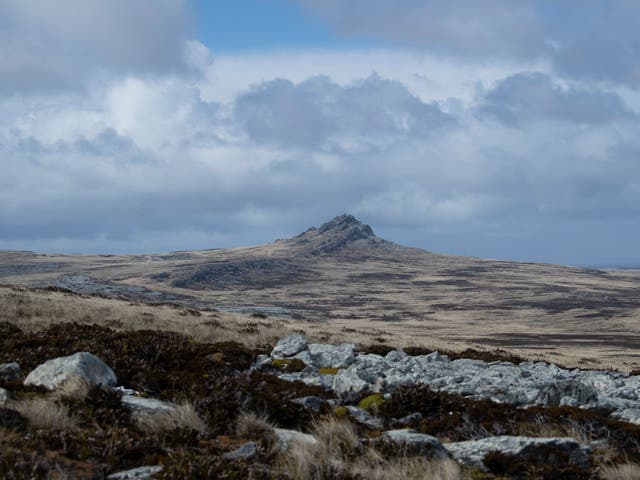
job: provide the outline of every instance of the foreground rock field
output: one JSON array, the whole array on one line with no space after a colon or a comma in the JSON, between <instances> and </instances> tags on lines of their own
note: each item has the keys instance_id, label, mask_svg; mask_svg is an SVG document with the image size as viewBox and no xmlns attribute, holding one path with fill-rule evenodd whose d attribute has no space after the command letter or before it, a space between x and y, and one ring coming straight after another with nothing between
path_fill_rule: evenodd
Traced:
<instances>
[{"instance_id":1,"label":"foreground rock field","mask_svg":"<svg viewBox=\"0 0 640 480\"><path fill-rule=\"evenodd\" d=\"M638 470L640 431L637 421L639 378L617 372L565 370L549 364L496 360L452 359L436 352L402 351L379 346L356 350L354 345L309 344L302 336L291 336L275 344L251 349L235 342L201 343L177 334L153 331L119 332L93 325L61 324L31 334L6 322L0 328L0 478L96 478L222 478L397 479L428 478L459 479L524 478L609 479Z\"/></svg>"}]
</instances>

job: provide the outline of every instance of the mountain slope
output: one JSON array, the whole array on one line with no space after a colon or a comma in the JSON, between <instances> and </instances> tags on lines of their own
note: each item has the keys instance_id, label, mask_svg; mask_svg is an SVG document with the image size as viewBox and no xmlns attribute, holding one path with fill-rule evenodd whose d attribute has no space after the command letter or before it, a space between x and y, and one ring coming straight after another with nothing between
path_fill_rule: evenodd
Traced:
<instances>
[{"instance_id":1,"label":"mountain slope","mask_svg":"<svg viewBox=\"0 0 640 480\"><path fill-rule=\"evenodd\" d=\"M289 318L325 322L334 329L374 329L410 337L430 336L453 341L469 341L489 345L535 348L558 353L571 349L566 355L591 357L595 347L613 354L621 349L633 350L640 347L640 275L634 271L609 271L552 265L500 261L442 255L399 245L377 237L371 228L349 215L342 215L317 228L311 228L297 236L261 246L152 255L45 255L26 252L0 252L0 281L13 284L63 287L84 293L97 293L143 301L182 303L195 308L212 307L231 310L260 311Z\"/></svg>"}]
</instances>

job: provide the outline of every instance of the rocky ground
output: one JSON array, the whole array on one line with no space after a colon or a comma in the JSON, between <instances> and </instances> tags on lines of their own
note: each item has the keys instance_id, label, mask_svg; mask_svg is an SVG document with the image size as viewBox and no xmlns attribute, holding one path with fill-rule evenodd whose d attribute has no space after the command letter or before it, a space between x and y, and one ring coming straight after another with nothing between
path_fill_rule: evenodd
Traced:
<instances>
[{"instance_id":1,"label":"rocky ground","mask_svg":"<svg viewBox=\"0 0 640 480\"><path fill-rule=\"evenodd\" d=\"M287 337L276 344L250 348L235 342L201 343L176 333L152 331L119 332L95 325L60 324L30 334L9 323L0 324L0 478L160 478L344 478L348 479L485 478L611 479L638 472L640 427L632 423L640 386L637 377L614 372L570 371L546 364L521 363L517 358L460 359L409 349L405 352L379 346L357 349L352 345L309 344L300 336Z\"/></svg>"}]
</instances>

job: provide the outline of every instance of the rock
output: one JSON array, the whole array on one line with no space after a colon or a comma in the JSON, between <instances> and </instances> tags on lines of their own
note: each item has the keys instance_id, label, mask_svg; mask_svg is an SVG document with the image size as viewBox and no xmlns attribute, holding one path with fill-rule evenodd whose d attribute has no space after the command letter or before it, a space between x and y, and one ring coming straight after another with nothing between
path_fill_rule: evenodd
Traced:
<instances>
[{"instance_id":1,"label":"rock","mask_svg":"<svg viewBox=\"0 0 640 480\"><path fill-rule=\"evenodd\" d=\"M316 412L321 412L322 408L325 403L325 400L319 397L311 396L303 397L290 400L294 403L301 405L309 410Z\"/></svg>"},{"instance_id":2,"label":"rock","mask_svg":"<svg viewBox=\"0 0 640 480\"><path fill-rule=\"evenodd\" d=\"M10 399L10 394L7 390L0 387L0 407L3 407Z\"/></svg>"},{"instance_id":3,"label":"rock","mask_svg":"<svg viewBox=\"0 0 640 480\"><path fill-rule=\"evenodd\" d=\"M176 405L153 398L142 397L131 395L124 395L121 400L124 406L128 408L133 414L141 414L154 413L164 411L170 411L175 409Z\"/></svg>"},{"instance_id":4,"label":"rock","mask_svg":"<svg viewBox=\"0 0 640 480\"><path fill-rule=\"evenodd\" d=\"M613 413L612 416L621 420L638 425L640 425L640 408L629 408Z\"/></svg>"},{"instance_id":5,"label":"rock","mask_svg":"<svg viewBox=\"0 0 640 480\"><path fill-rule=\"evenodd\" d=\"M0 381L13 382L19 380L20 376L20 367L18 363L12 362L13 363L8 363L0 365Z\"/></svg>"},{"instance_id":6,"label":"rock","mask_svg":"<svg viewBox=\"0 0 640 480\"><path fill-rule=\"evenodd\" d=\"M356 359L356 354L355 345L346 343L339 345L309 344L309 352L311 356L311 360L313 365L318 368L336 368L341 369L346 368L354 363Z\"/></svg>"},{"instance_id":7,"label":"rock","mask_svg":"<svg viewBox=\"0 0 640 480\"><path fill-rule=\"evenodd\" d=\"M144 466L133 469L112 474L106 477L109 480L127 480L132 479L139 480L153 478L153 476L159 473L163 470L163 466L157 465L159 466Z\"/></svg>"},{"instance_id":8,"label":"rock","mask_svg":"<svg viewBox=\"0 0 640 480\"><path fill-rule=\"evenodd\" d=\"M227 452L222 455L223 458L227 460L247 460L255 457L258 453L258 448L256 442L247 442L237 449L231 452Z\"/></svg>"},{"instance_id":9,"label":"rock","mask_svg":"<svg viewBox=\"0 0 640 480\"><path fill-rule=\"evenodd\" d=\"M365 427L372 430L381 430L383 427L383 423L381 419L374 417L365 410L361 408L353 406L345 406L348 412L350 417L356 422Z\"/></svg>"},{"instance_id":10,"label":"rock","mask_svg":"<svg viewBox=\"0 0 640 480\"><path fill-rule=\"evenodd\" d=\"M421 455L430 458L444 459L450 457L449 453L438 439L429 435L419 433L412 429L402 429L398 430L391 430L387 431L382 434L382 441L392 443L400 447L403 454L410 455Z\"/></svg>"},{"instance_id":11,"label":"rock","mask_svg":"<svg viewBox=\"0 0 640 480\"><path fill-rule=\"evenodd\" d=\"M341 398L346 399L352 398L364 391L370 389L370 384L360 378L355 368L351 367L350 368L338 371L333 379L332 386L333 391Z\"/></svg>"},{"instance_id":12,"label":"rock","mask_svg":"<svg viewBox=\"0 0 640 480\"><path fill-rule=\"evenodd\" d=\"M30 372L24 382L25 385L40 386L44 387L50 390L54 390L67 380L73 377L78 377L85 380L91 385L110 386L115 386L117 381L116 377L113 371L98 357L86 352L80 352L70 356L53 359L46 362Z\"/></svg>"},{"instance_id":13,"label":"rock","mask_svg":"<svg viewBox=\"0 0 640 480\"><path fill-rule=\"evenodd\" d=\"M302 351L307 349L308 343L302 335L292 335L278 341L276 345L271 352L271 356L275 358L291 357Z\"/></svg>"},{"instance_id":14,"label":"rock","mask_svg":"<svg viewBox=\"0 0 640 480\"><path fill-rule=\"evenodd\" d=\"M263 366L270 365L272 361L272 358L268 355L258 355L255 360L251 368L254 369L259 369L263 367Z\"/></svg>"},{"instance_id":15,"label":"rock","mask_svg":"<svg viewBox=\"0 0 640 480\"><path fill-rule=\"evenodd\" d=\"M413 423L422 420L423 416L420 412L415 412L411 414L406 416L399 419L392 419L391 426L396 427L404 427Z\"/></svg>"},{"instance_id":16,"label":"rock","mask_svg":"<svg viewBox=\"0 0 640 480\"><path fill-rule=\"evenodd\" d=\"M317 442L316 438L312 435L301 432L294 430L290 430L278 428L274 428L274 432L276 435L278 448L283 451L287 451L294 442L304 442L314 444Z\"/></svg>"},{"instance_id":17,"label":"rock","mask_svg":"<svg viewBox=\"0 0 640 480\"><path fill-rule=\"evenodd\" d=\"M552 383L542 388L539 395L539 401L542 405L549 406L577 406L597 401L598 397L598 391L592 386L588 386L581 382L571 379Z\"/></svg>"},{"instance_id":18,"label":"rock","mask_svg":"<svg viewBox=\"0 0 640 480\"><path fill-rule=\"evenodd\" d=\"M561 453L567 455L570 463L583 466L587 464L589 460L590 448L580 444L573 438L541 438L514 436L496 436L482 439L444 444L444 446L456 460L465 465L479 467L484 467L483 460L487 453L496 451L504 454L513 455L518 457L536 459L539 451L545 447L553 449L557 454Z\"/></svg>"}]
</instances>

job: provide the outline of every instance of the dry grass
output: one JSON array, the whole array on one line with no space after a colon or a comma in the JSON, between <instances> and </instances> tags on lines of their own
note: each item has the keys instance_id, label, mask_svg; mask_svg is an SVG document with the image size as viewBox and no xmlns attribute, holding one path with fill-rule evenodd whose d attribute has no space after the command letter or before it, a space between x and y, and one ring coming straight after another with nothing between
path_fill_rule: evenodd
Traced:
<instances>
[{"instance_id":1,"label":"dry grass","mask_svg":"<svg viewBox=\"0 0 640 480\"><path fill-rule=\"evenodd\" d=\"M274 435L274 426L266 417L257 415L250 412L243 412L238 417L236 427L236 435L240 438L254 440Z\"/></svg>"},{"instance_id":2,"label":"dry grass","mask_svg":"<svg viewBox=\"0 0 640 480\"><path fill-rule=\"evenodd\" d=\"M640 465L632 463L627 464L619 465L611 467L604 467L601 472L601 477L605 480L640 480Z\"/></svg>"},{"instance_id":3,"label":"dry grass","mask_svg":"<svg viewBox=\"0 0 640 480\"><path fill-rule=\"evenodd\" d=\"M362 445L352 424L343 420L334 418L325 418L315 424L312 433L317 439L317 443L297 442L281 455L280 464L282 471L292 478L303 480L321 480L356 476L374 480L415 480L428 478L435 480L454 480L461 479L461 470L456 462L449 460L429 460L422 458L405 457L387 460L373 449Z\"/></svg>"},{"instance_id":4,"label":"dry grass","mask_svg":"<svg viewBox=\"0 0 640 480\"><path fill-rule=\"evenodd\" d=\"M202 419L190 403L185 403L169 410L163 410L136 415L136 421L140 429L148 433L158 433L169 432L181 429L186 429L195 431L201 433L206 433L207 429L206 423Z\"/></svg>"},{"instance_id":5,"label":"dry grass","mask_svg":"<svg viewBox=\"0 0 640 480\"><path fill-rule=\"evenodd\" d=\"M53 398L33 398L20 401L12 404L11 408L17 411L28 420L33 427L43 429L67 431L75 429L78 424L78 419L70 413L69 408L65 405L58 402Z\"/></svg>"}]
</instances>

